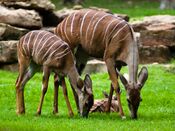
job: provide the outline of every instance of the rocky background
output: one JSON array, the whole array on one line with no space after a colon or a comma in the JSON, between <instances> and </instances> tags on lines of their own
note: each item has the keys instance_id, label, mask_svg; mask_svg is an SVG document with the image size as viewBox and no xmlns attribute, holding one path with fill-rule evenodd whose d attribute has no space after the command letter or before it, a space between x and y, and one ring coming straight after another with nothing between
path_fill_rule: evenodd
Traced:
<instances>
[{"instance_id":1,"label":"rocky background","mask_svg":"<svg viewBox=\"0 0 175 131\"><path fill-rule=\"evenodd\" d=\"M0 2L0 69L5 69L13 71L16 71L18 67L17 60L17 54L16 49L19 38L23 35L31 30L37 29L41 29L48 30L53 32L55 26L60 23L63 19L71 13L82 8L81 6L76 6L72 9L62 9L58 11L55 10L55 5L48 0L27 0L23 2L21 1L12 2L14 1L8 2ZM142 21L138 21L131 23L136 33L137 38L139 46L140 63L144 64L151 63L165 63L170 61L174 57L175 47L175 16L164 15L162 16L157 16L145 17ZM90 61L88 65L86 70L89 72L94 72L99 71L99 65L101 70L105 70L103 66L101 66L105 64L102 62L94 61ZM123 18L127 21L129 21L129 17L127 15L119 14L113 14ZM93 7L89 7L98 10L103 10L107 12L112 13L108 9L104 9ZM89 65L90 69L87 69Z\"/></svg>"}]
</instances>

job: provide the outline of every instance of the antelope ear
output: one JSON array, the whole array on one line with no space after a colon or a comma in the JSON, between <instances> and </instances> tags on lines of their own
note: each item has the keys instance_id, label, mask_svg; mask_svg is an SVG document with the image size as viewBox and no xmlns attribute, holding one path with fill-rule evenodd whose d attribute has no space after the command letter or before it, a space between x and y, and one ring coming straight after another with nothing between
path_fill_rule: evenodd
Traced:
<instances>
[{"instance_id":1,"label":"antelope ear","mask_svg":"<svg viewBox=\"0 0 175 131\"><path fill-rule=\"evenodd\" d=\"M84 85L86 89L86 91L90 94L92 94L92 81L88 73L87 75L86 73L84 81Z\"/></svg>"},{"instance_id":2,"label":"antelope ear","mask_svg":"<svg viewBox=\"0 0 175 131\"><path fill-rule=\"evenodd\" d=\"M148 77L148 71L146 67L142 67L142 68L138 75L138 80L139 88L141 89L145 83Z\"/></svg>"},{"instance_id":3,"label":"antelope ear","mask_svg":"<svg viewBox=\"0 0 175 131\"><path fill-rule=\"evenodd\" d=\"M119 69L116 69L116 71L120 79L126 90L127 90L128 82L124 76L117 70Z\"/></svg>"}]
</instances>

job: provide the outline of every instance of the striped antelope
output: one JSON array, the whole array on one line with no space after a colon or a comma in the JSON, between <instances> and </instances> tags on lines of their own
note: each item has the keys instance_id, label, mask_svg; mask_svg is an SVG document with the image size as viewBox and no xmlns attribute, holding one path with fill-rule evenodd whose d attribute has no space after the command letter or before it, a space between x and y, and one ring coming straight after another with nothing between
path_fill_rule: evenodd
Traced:
<instances>
[{"instance_id":1,"label":"striped antelope","mask_svg":"<svg viewBox=\"0 0 175 131\"><path fill-rule=\"evenodd\" d=\"M62 83L64 95L69 111L69 115L72 116L73 114L67 95L67 91L64 76L68 76L70 82L77 94L79 99L80 110L83 113L84 110L87 110L85 105L82 104L83 103L85 104L86 101L90 99L93 100L93 96L91 88L92 84L91 80L89 76L90 75L86 75L84 81L81 80L77 71L76 68L73 55L67 43L63 41L57 36L49 32L45 31L39 31L35 30L37 31L32 31L28 33L22 37L21 38L17 47L18 54L19 70L19 75L16 82L16 91L17 95L16 99L17 109L17 114L21 114L25 113L24 94L24 87L27 81L32 78L32 77L38 70L42 65L43 69L42 92L39 105L38 107L37 114L40 115L45 93L47 92L48 84L50 73L52 70L55 74L55 81L58 77L62 79ZM57 109L53 111L56 113ZM57 86L59 86L59 83L57 83ZM58 103L55 103L54 101L54 105ZM93 101L91 101L92 103L93 105Z\"/></svg>"},{"instance_id":2,"label":"striped antelope","mask_svg":"<svg viewBox=\"0 0 175 131\"><path fill-rule=\"evenodd\" d=\"M140 97L140 91L144 84L147 79L148 73L146 67L143 67L139 75L137 81L138 65L138 49L136 41L134 35L132 27L124 20L120 18L107 13L101 11L91 10L81 10L71 14L60 23L55 30L55 34L59 35L62 39L68 43L76 58L76 65L78 70L80 74L84 68L89 57L89 56L99 58L103 58L106 64L108 71L109 76L112 83L110 96L108 104L108 112L110 106L113 90L115 90L119 106L119 111L122 118L125 118L123 111L121 102L120 97L120 88L117 79L120 72L115 69L120 70L122 66L128 65L129 75L129 82L124 77L120 77L122 82L124 85L127 92L127 99L132 118L137 118L137 112L141 98Z\"/></svg>"}]
</instances>

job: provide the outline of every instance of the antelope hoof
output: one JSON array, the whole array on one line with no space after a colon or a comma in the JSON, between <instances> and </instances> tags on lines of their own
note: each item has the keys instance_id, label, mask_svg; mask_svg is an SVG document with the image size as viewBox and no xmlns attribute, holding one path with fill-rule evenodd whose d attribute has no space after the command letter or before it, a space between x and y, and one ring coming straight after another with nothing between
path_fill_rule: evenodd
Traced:
<instances>
[{"instance_id":1,"label":"antelope hoof","mask_svg":"<svg viewBox=\"0 0 175 131\"><path fill-rule=\"evenodd\" d=\"M26 113L23 111L21 112L17 111L16 114L19 115L24 115Z\"/></svg>"},{"instance_id":2,"label":"antelope hoof","mask_svg":"<svg viewBox=\"0 0 175 131\"><path fill-rule=\"evenodd\" d=\"M41 112L39 111L37 111L36 116L40 116L41 114Z\"/></svg>"},{"instance_id":3,"label":"antelope hoof","mask_svg":"<svg viewBox=\"0 0 175 131\"><path fill-rule=\"evenodd\" d=\"M71 111L69 114L69 117L73 117L74 115L73 111L72 113Z\"/></svg>"},{"instance_id":4,"label":"antelope hoof","mask_svg":"<svg viewBox=\"0 0 175 131\"><path fill-rule=\"evenodd\" d=\"M108 107L108 104L105 108L105 112L109 114L110 112L110 107Z\"/></svg>"},{"instance_id":5,"label":"antelope hoof","mask_svg":"<svg viewBox=\"0 0 175 131\"><path fill-rule=\"evenodd\" d=\"M59 112L54 110L53 113L53 115L57 115L58 113Z\"/></svg>"},{"instance_id":6,"label":"antelope hoof","mask_svg":"<svg viewBox=\"0 0 175 131\"><path fill-rule=\"evenodd\" d=\"M21 115L25 114L25 110L23 109L21 110L17 110L16 113L17 115Z\"/></svg>"},{"instance_id":7,"label":"antelope hoof","mask_svg":"<svg viewBox=\"0 0 175 131\"><path fill-rule=\"evenodd\" d=\"M125 120L126 118L126 116L121 116L122 120Z\"/></svg>"}]
</instances>

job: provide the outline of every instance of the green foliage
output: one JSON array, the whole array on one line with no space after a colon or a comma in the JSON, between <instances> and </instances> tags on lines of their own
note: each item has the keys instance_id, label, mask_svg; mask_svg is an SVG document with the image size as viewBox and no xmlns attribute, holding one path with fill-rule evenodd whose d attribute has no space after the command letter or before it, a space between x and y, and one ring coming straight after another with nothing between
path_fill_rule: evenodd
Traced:
<instances>
[{"instance_id":1,"label":"green foliage","mask_svg":"<svg viewBox=\"0 0 175 131\"><path fill-rule=\"evenodd\" d=\"M160 2L157 0L152 1L148 0L124 0L126 1L120 0L84 0L83 7L89 7L93 6L110 9L112 12L117 13L121 13L129 15L132 19L133 20L141 18L145 16L158 15L163 14L167 14L174 15L175 11L175 10L168 9L166 10L160 10L159 8ZM55 3L56 7L58 10L63 8L64 6L61 1L56 0L52 0L53 3ZM73 6L73 5L69 4L71 5L67 5L65 6L69 8Z\"/></svg>"},{"instance_id":2,"label":"green foliage","mask_svg":"<svg viewBox=\"0 0 175 131\"><path fill-rule=\"evenodd\" d=\"M18 73L14 73L0 70L0 130L27 130L25 131L34 130L41 130L45 131L50 130L80 130L87 131L91 130L95 131L118 130L166 130L170 131L175 129L175 107L174 109L175 101L175 75L167 70L168 69L161 65L148 65L149 76L148 80L142 90L141 95L143 100L139 108L138 115L138 120L130 120L129 113L126 101L126 92L120 82L122 91L121 98L124 110L126 116L126 120L121 120L118 113L104 114L106 113L96 113L90 114L88 119L82 118L77 114L74 100L72 92L67 80L69 98L73 108L75 115L73 118L69 118L67 109L61 87L59 93L59 114L55 116L52 115L53 99L53 76L51 76L48 90L46 94L43 106L42 115L39 117L35 116L41 93L41 86L42 74L40 73L35 75L27 84L25 88L25 96L26 114L21 116L17 116L15 112L16 111L15 84L16 79ZM103 98L102 91L104 90L109 92L110 81L107 73L101 73L97 74L93 74L91 75L93 82L93 91L96 99ZM127 72L127 68L123 68L121 72L123 73Z\"/></svg>"}]
</instances>

